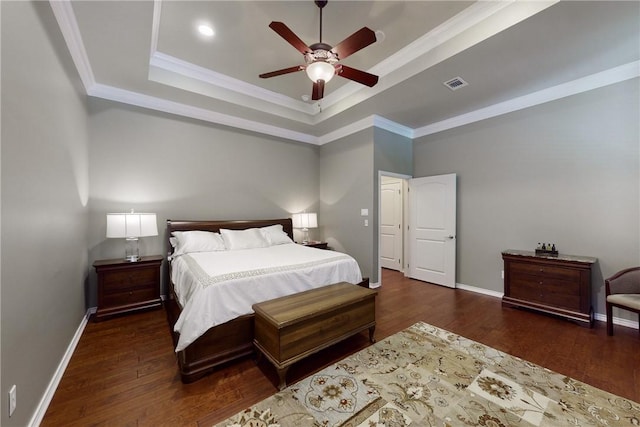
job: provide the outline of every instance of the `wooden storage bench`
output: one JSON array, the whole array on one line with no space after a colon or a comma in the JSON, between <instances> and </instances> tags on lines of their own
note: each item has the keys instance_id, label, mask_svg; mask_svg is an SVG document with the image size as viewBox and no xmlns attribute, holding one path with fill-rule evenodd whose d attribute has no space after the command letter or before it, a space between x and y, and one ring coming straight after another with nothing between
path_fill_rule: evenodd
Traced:
<instances>
[{"instance_id":1,"label":"wooden storage bench","mask_svg":"<svg viewBox=\"0 0 640 427\"><path fill-rule=\"evenodd\" d=\"M371 343L375 342L374 336L375 326L375 297L378 291L343 282L252 305L255 312L255 333L254 343L259 353L264 355L278 370L280 391L286 387L286 373L291 364L368 328Z\"/></svg>"}]
</instances>

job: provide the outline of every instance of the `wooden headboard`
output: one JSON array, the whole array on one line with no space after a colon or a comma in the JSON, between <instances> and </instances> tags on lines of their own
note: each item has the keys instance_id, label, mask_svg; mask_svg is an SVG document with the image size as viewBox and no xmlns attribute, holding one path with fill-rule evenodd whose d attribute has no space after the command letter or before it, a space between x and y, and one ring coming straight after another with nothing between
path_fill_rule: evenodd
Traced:
<instances>
[{"instance_id":1,"label":"wooden headboard","mask_svg":"<svg viewBox=\"0 0 640 427\"><path fill-rule=\"evenodd\" d=\"M220 228L231 229L240 229L257 228L277 224L281 224L285 233L293 240L293 227L291 218L284 218L282 219L260 220L206 220L202 221L180 220L167 220L166 244L167 252L170 255L172 251L172 247L169 241L173 231L188 231L197 230L215 232L219 232Z\"/></svg>"}]
</instances>

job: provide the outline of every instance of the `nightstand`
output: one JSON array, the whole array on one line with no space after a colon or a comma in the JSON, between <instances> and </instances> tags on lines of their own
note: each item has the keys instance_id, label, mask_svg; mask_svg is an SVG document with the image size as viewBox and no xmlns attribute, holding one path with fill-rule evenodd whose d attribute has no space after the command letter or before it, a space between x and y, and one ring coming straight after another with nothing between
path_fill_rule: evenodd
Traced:
<instances>
[{"instance_id":1,"label":"nightstand","mask_svg":"<svg viewBox=\"0 0 640 427\"><path fill-rule=\"evenodd\" d=\"M301 245L311 247L322 249L328 249L328 244L327 242L315 241L310 241L306 243L300 243Z\"/></svg>"},{"instance_id":2,"label":"nightstand","mask_svg":"<svg viewBox=\"0 0 640 427\"><path fill-rule=\"evenodd\" d=\"M130 262L123 259L99 260L95 261L93 265L98 277L98 305L94 320L99 321L113 315L133 312L144 309L157 308L161 307L160 288L160 267L164 256L146 256L135 262Z\"/></svg>"}]
</instances>

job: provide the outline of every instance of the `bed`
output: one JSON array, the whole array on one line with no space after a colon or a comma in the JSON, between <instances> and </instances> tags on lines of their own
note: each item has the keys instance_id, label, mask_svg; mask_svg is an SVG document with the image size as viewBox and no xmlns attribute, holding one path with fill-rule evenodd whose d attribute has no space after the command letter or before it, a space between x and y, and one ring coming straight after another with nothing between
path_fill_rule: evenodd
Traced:
<instances>
[{"instance_id":1,"label":"bed","mask_svg":"<svg viewBox=\"0 0 640 427\"><path fill-rule=\"evenodd\" d=\"M318 287L341 281L346 281L368 287L368 279L363 280L356 262L349 256L335 252L303 247L289 242L282 241L264 248L246 249L240 245L226 251L214 249L211 253L192 253L175 246L177 236L193 235L194 233L180 234L189 231L223 232L227 246L241 244L245 240L229 240L257 230L270 230L274 228L281 232L266 240L286 240L293 239L293 230L291 218L270 220L210 221L181 221L167 220L166 242L168 255L167 274L169 285L168 296L165 306L178 362L181 379L184 383L192 382L211 372L216 366L254 353L254 315L250 308L253 303ZM293 260L289 266L282 263L284 259Z\"/></svg>"}]
</instances>

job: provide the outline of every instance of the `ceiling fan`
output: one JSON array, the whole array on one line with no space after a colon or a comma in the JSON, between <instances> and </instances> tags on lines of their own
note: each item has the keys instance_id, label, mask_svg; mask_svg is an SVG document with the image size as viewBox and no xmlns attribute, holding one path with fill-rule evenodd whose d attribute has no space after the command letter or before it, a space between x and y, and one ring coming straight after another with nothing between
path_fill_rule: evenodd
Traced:
<instances>
[{"instance_id":1,"label":"ceiling fan","mask_svg":"<svg viewBox=\"0 0 640 427\"><path fill-rule=\"evenodd\" d=\"M320 10L320 42L308 46L282 22L273 21L268 26L304 55L305 64L266 73L258 75L262 78L268 78L304 70L313 83L312 100L319 100L323 98L325 84L331 80L333 76L337 75L370 87L374 86L378 81L378 76L338 63L354 53L375 42L376 38L375 32L366 27L361 28L334 47L322 42L322 11L328 0L316 0L315 3Z\"/></svg>"}]
</instances>

